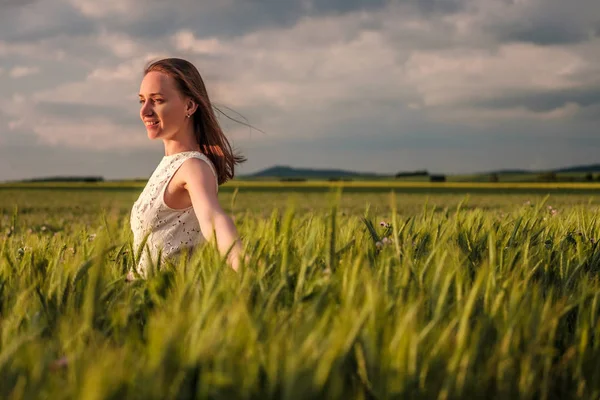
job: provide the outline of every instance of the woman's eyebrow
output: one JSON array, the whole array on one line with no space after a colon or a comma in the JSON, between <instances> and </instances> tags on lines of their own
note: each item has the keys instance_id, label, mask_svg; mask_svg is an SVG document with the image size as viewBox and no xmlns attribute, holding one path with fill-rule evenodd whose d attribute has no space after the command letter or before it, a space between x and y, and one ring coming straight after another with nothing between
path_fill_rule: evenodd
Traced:
<instances>
[{"instance_id":1,"label":"woman's eyebrow","mask_svg":"<svg viewBox=\"0 0 600 400\"><path fill-rule=\"evenodd\" d=\"M159 92L155 93L153 93L149 94L149 97L156 96L163 96L163 94ZM145 97L141 94L138 94L139 97Z\"/></svg>"}]
</instances>

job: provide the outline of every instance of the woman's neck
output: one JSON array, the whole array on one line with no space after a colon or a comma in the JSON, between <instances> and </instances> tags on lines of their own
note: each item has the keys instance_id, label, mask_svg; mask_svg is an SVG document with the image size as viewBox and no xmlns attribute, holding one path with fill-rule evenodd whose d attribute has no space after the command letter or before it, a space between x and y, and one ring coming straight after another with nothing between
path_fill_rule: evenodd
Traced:
<instances>
[{"instance_id":1,"label":"woman's neck","mask_svg":"<svg viewBox=\"0 0 600 400\"><path fill-rule=\"evenodd\" d=\"M195 141L187 140L183 141L177 140L164 140L165 155L168 156L170 155L187 151L200 151L200 147Z\"/></svg>"}]
</instances>

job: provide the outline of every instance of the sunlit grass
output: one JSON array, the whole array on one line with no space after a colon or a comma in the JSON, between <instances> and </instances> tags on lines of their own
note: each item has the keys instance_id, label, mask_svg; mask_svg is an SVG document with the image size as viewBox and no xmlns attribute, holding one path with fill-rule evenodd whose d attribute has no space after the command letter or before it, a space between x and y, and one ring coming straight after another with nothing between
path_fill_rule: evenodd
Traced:
<instances>
[{"instance_id":1,"label":"sunlit grass","mask_svg":"<svg viewBox=\"0 0 600 400\"><path fill-rule=\"evenodd\" d=\"M18 209L4 203L0 227L0 398L254 398L259 399L354 398L374 399L399 398L597 398L600 394L600 263L598 206L581 198L506 197L488 210L489 198L417 197L410 201L381 194L367 205L360 195L342 196L338 203L333 196L282 198L263 214L251 206L268 198L242 193L221 198L234 216L251 261L237 274L227 268L213 247L203 247L190 257L167 263L144 280L126 281L127 272L135 263L128 218L129 194L112 194L80 199L48 196L45 200L20 197Z\"/></svg>"}]
</instances>

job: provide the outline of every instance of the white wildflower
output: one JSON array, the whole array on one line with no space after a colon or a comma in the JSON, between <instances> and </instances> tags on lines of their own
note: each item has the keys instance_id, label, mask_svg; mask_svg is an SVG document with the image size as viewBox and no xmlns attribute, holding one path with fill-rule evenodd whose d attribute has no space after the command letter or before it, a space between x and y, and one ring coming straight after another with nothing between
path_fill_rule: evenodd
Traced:
<instances>
[{"instance_id":1,"label":"white wildflower","mask_svg":"<svg viewBox=\"0 0 600 400\"><path fill-rule=\"evenodd\" d=\"M125 279L126 282L133 282L131 281L135 280L135 276L132 271L129 271Z\"/></svg>"}]
</instances>

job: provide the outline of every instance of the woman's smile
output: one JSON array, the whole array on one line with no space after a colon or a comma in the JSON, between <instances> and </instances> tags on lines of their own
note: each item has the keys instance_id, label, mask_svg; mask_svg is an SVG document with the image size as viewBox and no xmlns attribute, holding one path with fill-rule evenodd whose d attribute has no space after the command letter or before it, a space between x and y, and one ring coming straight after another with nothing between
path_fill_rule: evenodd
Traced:
<instances>
[{"instance_id":1,"label":"woman's smile","mask_svg":"<svg viewBox=\"0 0 600 400\"><path fill-rule=\"evenodd\" d=\"M155 121L144 121L144 122L147 128L148 127L153 127L157 126L159 122L158 120L153 120Z\"/></svg>"}]
</instances>

